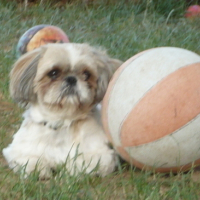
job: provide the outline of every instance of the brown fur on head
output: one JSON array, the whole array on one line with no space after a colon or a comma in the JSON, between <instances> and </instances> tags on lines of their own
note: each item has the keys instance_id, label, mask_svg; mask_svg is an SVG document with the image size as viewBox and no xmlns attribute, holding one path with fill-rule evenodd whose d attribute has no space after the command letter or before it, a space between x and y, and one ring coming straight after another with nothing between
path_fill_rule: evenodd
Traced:
<instances>
[{"instance_id":1,"label":"brown fur on head","mask_svg":"<svg viewBox=\"0 0 200 200\"><path fill-rule=\"evenodd\" d=\"M11 79L10 86L10 92L13 99L22 104L37 104L51 108L61 109L66 108L73 110L88 108L101 101L106 91L110 79L116 69L121 65L121 61L109 57L106 53L101 51L86 44L66 43L68 44L50 44L46 45L27 53L18 59L13 68L10 75Z\"/></svg>"}]
</instances>

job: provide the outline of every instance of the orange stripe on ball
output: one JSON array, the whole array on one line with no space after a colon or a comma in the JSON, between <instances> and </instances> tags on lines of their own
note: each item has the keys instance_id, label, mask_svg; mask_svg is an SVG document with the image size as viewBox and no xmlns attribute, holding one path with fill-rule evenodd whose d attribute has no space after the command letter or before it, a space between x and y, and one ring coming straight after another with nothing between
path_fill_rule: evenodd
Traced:
<instances>
[{"instance_id":1,"label":"orange stripe on ball","mask_svg":"<svg viewBox=\"0 0 200 200\"><path fill-rule=\"evenodd\" d=\"M149 91L145 95L132 110L127 117L124 122L121 129L121 139L122 145L126 147L131 146L135 146L151 142L161 138L172 133L182 127L189 122L194 118L200 113L200 63L196 63L179 69L173 73L169 75L162 80Z\"/></svg>"}]
</instances>

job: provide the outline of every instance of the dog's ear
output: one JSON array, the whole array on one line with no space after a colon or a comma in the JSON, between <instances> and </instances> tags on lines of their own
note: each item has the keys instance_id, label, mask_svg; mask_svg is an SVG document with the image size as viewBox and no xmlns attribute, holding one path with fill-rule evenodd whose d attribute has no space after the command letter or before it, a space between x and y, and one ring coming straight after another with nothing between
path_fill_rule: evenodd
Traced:
<instances>
[{"instance_id":1,"label":"dog's ear","mask_svg":"<svg viewBox=\"0 0 200 200\"><path fill-rule=\"evenodd\" d=\"M37 97L35 93L34 92L34 84L33 82L36 75L38 63L40 59L43 55L46 50L46 48L44 47L40 47L21 56L14 64L10 74L10 93L12 98L18 103L24 105L28 104L30 102L35 102Z\"/></svg>"},{"instance_id":2,"label":"dog's ear","mask_svg":"<svg viewBox=\"0 0 200 200\"><path fill-rule=\"evenodd\" d=\"M98 76L97 89L96 93L95 102L100 102L103 98L107 89L109 82L114 73L118 67L120 67L122 63L123 62L117 59L110 58L105 52L99 51L94 51L94 53L98 68Z\"/></svg>"}]
</instances>

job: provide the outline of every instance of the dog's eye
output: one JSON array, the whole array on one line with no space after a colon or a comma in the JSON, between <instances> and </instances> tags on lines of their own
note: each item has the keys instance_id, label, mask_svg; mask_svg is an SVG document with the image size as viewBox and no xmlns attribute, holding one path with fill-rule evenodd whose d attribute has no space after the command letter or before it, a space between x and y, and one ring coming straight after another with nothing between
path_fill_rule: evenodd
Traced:
<instances>
[{"instance_id":1,"label":"dog's eye","mask_svg":"<svg viewBox=\"0 0 200 200\"><path fill-rule=\"evenodd\" d=\"M60 76L61 72L59 69L54 69L50 71L47 75L53 80L54 80Z\"/></svg>"},{"instance_id":2,"label":"dog's eye","mask_svg":"<svg viewBox=\"0 0 200 200\"><path fill-rule=\"evenodd\" d=\"M86 81L90 78L91 74L88 70L84 70L86 71L83 71L84 79Z\"/></svg>"}]
</instances>

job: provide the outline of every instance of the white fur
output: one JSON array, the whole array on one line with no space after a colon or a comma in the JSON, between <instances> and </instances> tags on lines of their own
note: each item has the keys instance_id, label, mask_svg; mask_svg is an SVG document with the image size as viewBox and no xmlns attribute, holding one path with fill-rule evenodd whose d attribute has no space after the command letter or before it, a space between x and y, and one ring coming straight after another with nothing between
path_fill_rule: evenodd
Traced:
<instances>
[{"instance_id":1,"label":"white fur","mask_svg":"<svg viewBox=\"0 0 200 200\"><path fill-rule=\"evenodd\" d=\"M42 123L38 123L43 117L38 109L36 108L27 110L24 114L24 120L19 130L14 136L13 141L7 148L3 149L3 154L9 164L9 167L14 169L14 171L18 171L23 165L26 173L28 174L34 170L36 166L40 171L40 177L49 177L51 169L56 169L57 164L63 164L66 162L67 171L73 175L85 170L86 173L91 173L97 166L98 168L97 173L104 176L112 172L116 165L116 159L114 151L107 146L108 141L101 127L97 122L95 117L96 113L92 116L89 116L86 121L82 124L79 132L72 132L70 126L72 121L67 120L63 122L63 125L56 130ZM54 120L56 122L56 115ZM77 157L77 151L79 155Z\"/></svg>"},{"instance_id":2,"label":"white fur","mask_svg":"<svg viewBox=\"0 0 200 200\"><path fill-rule=\"evenodd\" d=\"M3 154L9 165L15 172L23 169L27 176L37 168L39 170L41 179L51 176L51 171L56 169L58 165L65 164L67 171L74 176L80 172L91 173L96 169L95 173L104 176L112 172L116 166L116 156L114 150L110 149L108 140L102 128L100 117L100 110L96 105L103 98L109 81L113 73L120 66L121 61L109 57L103 52L97 50L85 44L50 44L30 52L20 57L14 66L11 72L10 91L12 97L20 104L26 104L30 107L23 114L24 120L20 128L14 136L12 142L7 148L3 149ZM59 76L54 79L48 74L54 68L59 69ZM69 76L73 76L77 81L75 85L71 85L66 81ZM84 79L84 72L85 68L92 72L90 78ZM70 93L69 87L75 92Z\"/></svg>"}]
</instances>

